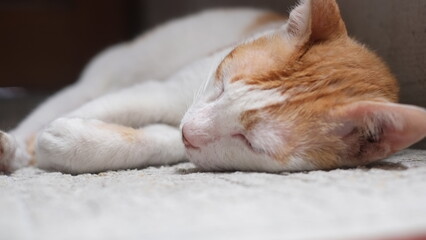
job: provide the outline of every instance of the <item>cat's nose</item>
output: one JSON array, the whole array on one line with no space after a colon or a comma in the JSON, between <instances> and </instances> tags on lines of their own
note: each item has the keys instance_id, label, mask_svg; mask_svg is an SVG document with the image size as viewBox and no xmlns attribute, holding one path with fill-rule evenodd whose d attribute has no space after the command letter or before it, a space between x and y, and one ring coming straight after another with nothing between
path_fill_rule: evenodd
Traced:
<instances>
[{"instance_id":1,"label":"cat's nose","mask_svg":"<svg viewBox=\"0 0 426 240\"><path fill-rule=\"evenodd\" d=\"M184 144L186 148L199 148L204 146L211 142L210 136L197 129L189 123L187 123L183 125L182 130L182 139Z\"/></svg>"}]
</instances>

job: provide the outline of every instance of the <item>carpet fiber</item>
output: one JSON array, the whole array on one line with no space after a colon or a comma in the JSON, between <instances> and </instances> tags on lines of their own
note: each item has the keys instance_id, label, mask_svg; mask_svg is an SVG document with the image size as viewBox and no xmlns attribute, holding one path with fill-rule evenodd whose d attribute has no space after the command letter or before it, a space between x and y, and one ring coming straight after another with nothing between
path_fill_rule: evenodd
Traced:
<instances>
[{"instance_id":1,"label":"carpet fiber","mask_svg":"<svg viewBox=\"0 0 426 240\"><path fill-rule=\"evenodd\" d=\"M372 166L341 170L275 174L255 173L215 173L199 172L190 162L172 166L74 176L55 172L47 172L34 168L25 168L9 176L0 176L0 239L71 239L263 239L386 239L394 237L418 236L426 232L426 151L409 150Z\"/></svg>"}]
</instances>

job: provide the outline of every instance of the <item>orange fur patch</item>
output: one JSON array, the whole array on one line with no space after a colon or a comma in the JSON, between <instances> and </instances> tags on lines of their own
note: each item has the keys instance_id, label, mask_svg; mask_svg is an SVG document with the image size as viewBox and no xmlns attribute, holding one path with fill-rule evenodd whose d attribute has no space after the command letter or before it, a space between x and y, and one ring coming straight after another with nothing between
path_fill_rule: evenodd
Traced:
<instances>
[{"instance_id":1,"label":"orange fur patch","mask_svg":"<svg viewBox=\"0 0 426 240\"><path fill-rule=\"evenodd\" d=\"M311 2L312 9L311 10L312 15L311 26L312 31L310 36L311 40L316 41L328 40L334 38L347 34L345 25L340 15L340 11L338 6L335 0L316 0Z\"/></svg>"},{"instance_id":2,"label":"orange fur patch","mask_svg":"<svg viewBox=\"0 0 426 240\"><path fill-rule=\"evenodd\" d=\"M246 80L250 79L254 76L262 75L274 70L278 71L281 66L276 63L284 63L288 61L293 49L292 47L284 43L282 39L279 35L275 35L261 38L249 43L241 45L233 50L221 63L217 69L216 74L216 79L219 80L223 78L224 72L228 72L232 73L231 82L234 82L245 79Z\"/></svg>"},{"instance_id":3,"label":"orange fur patch","mask_svg":"<svg viewBox=\"0 0 426 240\"><path fill-rule=\"evenodd\" d=\"M30 158L29 165L32 166L36 165L35 150L36 134L32 134L27 140L26 143L27 149L26 147L27 152L30 156Z\"/></svg>"},{"instance_id":4,"label":"orange fur patch","mask_svg":"<svg viewBox=\"0 0 426 240\"><path fill-rule=\"evenodd\" d=\"M138 135L140 132L141 131L132 128L118 125L115 124L103 123L98 126L99 128L114 132L118 134L125 140L129 142L133 142L137 140L138 139Z\"/></svg>"},{"instance_id":5,"label":"orange fur patch","mask_svg":"<svg viewBox=\"0 0 426 240\"><path fill-rule=\"evenodd\" d=\"M242 113L240 117L241 124L244 126L245 130L249 131L253 129L255 126L257 124L262 120L257 116L258 110L250 110Z\"/></svg>"}]
</instances>

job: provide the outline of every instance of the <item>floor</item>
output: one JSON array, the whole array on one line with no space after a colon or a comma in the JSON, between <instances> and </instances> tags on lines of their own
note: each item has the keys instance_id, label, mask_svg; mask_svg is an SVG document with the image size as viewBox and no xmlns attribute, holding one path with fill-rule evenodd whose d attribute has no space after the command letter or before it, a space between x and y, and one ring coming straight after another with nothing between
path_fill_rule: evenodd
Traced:
<instances>
[{"instance_id":1,"label":"floor","mask_svg":"<svg viewBox=\"0 0 426 240\"><path fill-rule=\"evenodd\" d=\"M408 150L380 163L367 167L329 171L319 171L275 174L234 172L230 173L215 173L201 172L189 163L163 167L152 167L144 169L79 175L75 176L31 168L22 169L9 176L0 176L0 239L20 240L81 239L228 239L325 239L415 239L426 234L426 151Z\"/></svg>"}]
</instances>

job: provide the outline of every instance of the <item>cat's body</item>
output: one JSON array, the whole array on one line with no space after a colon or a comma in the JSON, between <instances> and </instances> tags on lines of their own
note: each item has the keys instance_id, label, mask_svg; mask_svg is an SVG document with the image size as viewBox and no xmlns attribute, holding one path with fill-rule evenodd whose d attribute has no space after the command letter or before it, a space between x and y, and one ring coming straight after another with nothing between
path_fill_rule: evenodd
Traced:
<instances>
[{"instance_id":1,"label":"cat's body","mask_svg":"<svg viewBox=\"0 0 426 240\"><path fill-rule=\"evenodd\" d=\"M187 158L202 168L210 170L241 170L272 171L322 169L358 165L381 159L423 138L426 134L426 113L423 109L390 103L397 100L398 88L394 79L386 67L376 56L348 37L334 0L312 0L302 2L291 14L288 21L276 14L260 10L244 9L208 11L169 23L142 36L130 43L119 45L109 49L92 61L76 84L60 92L48 100L9 134L0 133L0 170L9 171L34 163L40 167L76 173L132 168L180 162Z\"/></svg>"}]
</instances>

